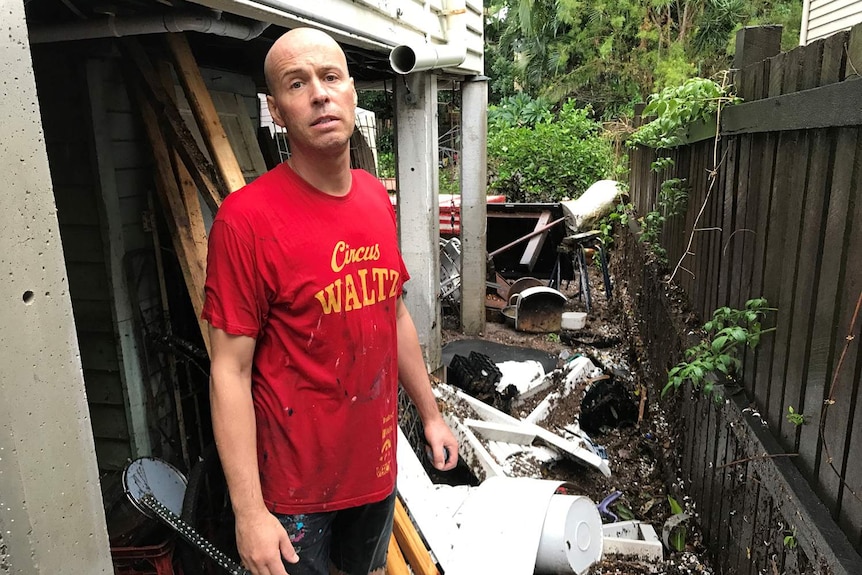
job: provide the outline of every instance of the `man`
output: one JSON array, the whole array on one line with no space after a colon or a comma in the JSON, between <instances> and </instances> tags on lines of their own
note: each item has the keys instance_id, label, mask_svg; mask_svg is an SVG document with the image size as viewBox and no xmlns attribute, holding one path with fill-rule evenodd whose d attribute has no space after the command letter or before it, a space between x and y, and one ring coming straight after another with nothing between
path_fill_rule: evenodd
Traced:
<instances>
[{"instance_id":1,"label":"man","mask_svg":"<svg viewBox=\"0 0 862 575\"><path fill-rule=\"evenodd\" d=\"M237 546L243 563L256 575L350 574L383 573L393 516L398 379L417 406L436 469L451 470L457 462L457 442L437 410L414 325L401 298L403 282L409 279L397 247L394 212L383 187L369 173L349 168L349 145L357 96L342 50L330 36L312 29L295 29L283 35L272 47L265 60L269 108L275 122L286 129L291 152L290 159L227 198L217 214L210 236L204 317L211 325L211 402L214 433L236 517Z\"/></svg>"}]
</instances>

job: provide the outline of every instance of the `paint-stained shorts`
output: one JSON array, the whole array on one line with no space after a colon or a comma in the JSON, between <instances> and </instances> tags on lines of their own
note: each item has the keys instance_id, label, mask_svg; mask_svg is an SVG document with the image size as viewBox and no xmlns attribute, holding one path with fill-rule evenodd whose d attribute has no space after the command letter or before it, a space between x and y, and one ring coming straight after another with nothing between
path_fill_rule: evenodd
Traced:
<instances>
[{"instance_id":1,"label":"paint-stained shorts","mask_svg":"<svg viewBox=\"0 0 862 575\"><path fill-rule=\"evenodd\" d=\"M283 563L289 575L329 575L329 563L348 575L363 575L385 566L389 540L392 532L396 491L380 502L337 511L309 514L287 515L275 514L285 528L300 559L297 564Z\"/></svg>"}]
</instances>

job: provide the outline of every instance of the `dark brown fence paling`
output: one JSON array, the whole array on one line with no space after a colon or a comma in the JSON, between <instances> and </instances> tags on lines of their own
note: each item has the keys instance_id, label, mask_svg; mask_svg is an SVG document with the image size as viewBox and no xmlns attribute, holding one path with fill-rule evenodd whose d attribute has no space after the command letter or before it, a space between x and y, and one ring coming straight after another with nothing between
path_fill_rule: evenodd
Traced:
<instances>
[{"instance_id":1,"label":"dark brown fence paling","mask_svg":"<svg viewBox=\"0 0 862 575\"><path fill-rule=\"evenodd\" d=\"M674 281L686 290L693 308L705 321L720 306L742 307L748 298L764 296L778 309L763 325L778 330L764 336L757 352L746 352L742 380L745 391L766 422L779 451L798 454L793 463L836 521L821 541L832 542L839 526L850 546L862 547L862 354L858 350L862 336L859 325L850 333L855 306L862 289L862 100L862 25L851 30L751 65L734 73L735 88L750 106L725 109L717 168L713 164L714 142L708 139L661 153L675 159L675 166L658 177L648 169L657 154L645 149L633 150L630 185L632 201L642 215L655 208L661 180L673 177L686 178L691 188L687 213L666 219L662 239L671 268L683 261ZM776 503L774 486L763 489L762 467L745 463L724 467L728 462L752 456L750 444L734 430L722 411L695 393L679 415L688 432L679 456L687 491L698 502L703 530L712 542L723 572L748 573L774 570L805 573L816 560L817 552L788 553L782 539L798 519L789 516L785 503ZM846 572L862 571L858 556L836 560ZM790 406L809 420L799 427L785 419ZM688 254L684 253L701 207L705 209L696 227L721 231L697 231ZM835 387L821 435L821 415L834 377ZM717 178L707 200L711 169ZM837 365L846 345L843 364L837 373Z\"/></svg>"}]
</instances>

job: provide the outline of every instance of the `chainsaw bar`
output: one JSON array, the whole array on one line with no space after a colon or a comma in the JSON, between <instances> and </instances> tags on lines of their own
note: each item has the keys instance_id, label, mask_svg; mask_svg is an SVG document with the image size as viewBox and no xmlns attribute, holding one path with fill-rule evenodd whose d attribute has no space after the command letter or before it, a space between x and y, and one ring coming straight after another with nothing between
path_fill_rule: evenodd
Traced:
<instances>
[{"instance_id":1,"label":"chainsaw bar","mask_svg":"<svg viewBox=\"0 0 862 575\"><path fill-rule=\"evenodd\" d=\"M141 503L156 514L156 516L182 536L190 544L201 551L231 575L251 575L249 571L235 562L229 557L204 538L190 525L183 520L155 498L152 493L146 493L140 499Z\"/></svg>"}]
</instances>

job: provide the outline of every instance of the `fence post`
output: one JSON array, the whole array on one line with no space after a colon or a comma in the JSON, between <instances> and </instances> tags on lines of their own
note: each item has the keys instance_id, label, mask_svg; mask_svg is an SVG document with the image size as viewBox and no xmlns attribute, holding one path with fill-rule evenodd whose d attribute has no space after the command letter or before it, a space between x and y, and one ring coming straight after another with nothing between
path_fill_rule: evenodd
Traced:
<instances>
[{"instance_id":1,"label":"fence post","mask_svg":"<svg viewBox=\"0 0 862 575\"><path fill-rule=\"evenodd\" d=\"M739 69L776 55L780 52L781 38L783 27L779 25L766 25L768 26L745 27L738 31L735 39L736 47L733 68Z\"/></svg>"}]
</instances>

